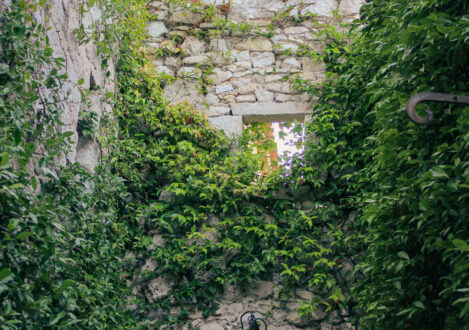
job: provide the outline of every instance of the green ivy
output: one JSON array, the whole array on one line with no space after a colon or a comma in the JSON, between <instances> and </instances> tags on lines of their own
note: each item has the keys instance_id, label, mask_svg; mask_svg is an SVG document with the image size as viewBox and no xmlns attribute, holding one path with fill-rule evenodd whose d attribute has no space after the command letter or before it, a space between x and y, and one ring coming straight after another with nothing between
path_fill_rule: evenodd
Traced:
<instances>
[{"instance_id":1,"label":"green ivy","mask_svg":"<svg viewBox=\"0 0 469 330\"><path fill-rule=\"evenodd\" d=\"M422 91L462 93L468 90L468 78L469 20L467 1L385 1L373 0L362 6L361 19L355 22L355 29L344 36L326 31L327 48L324 57L331 79L320 86L299 82L298 87L321 98L307 132L314 135L302 160L309 167L299 166L307 182L319 187L321 199L332 203L346 212L358 211L351 235L344 235L342 244L358 263L355 271L360 281L353 288L350 300L363 315L360 323L363 328L384 329L392 328L461 329L469 322L468 215L468 107L445 104L429 104L436 118L429 126L419 126L409 121L404 109L409 96Z\"/></svg>"}]
</instances>

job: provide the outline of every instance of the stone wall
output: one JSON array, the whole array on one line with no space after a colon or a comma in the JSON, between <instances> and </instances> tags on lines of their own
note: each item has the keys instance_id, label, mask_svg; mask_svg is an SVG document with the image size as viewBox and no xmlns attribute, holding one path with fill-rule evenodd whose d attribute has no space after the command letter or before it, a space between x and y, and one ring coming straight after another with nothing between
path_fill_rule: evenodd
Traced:
<instances>
[{"instance_id":1,"label":"stone wall","mask_svg":"<svg viewBox=\"0 0 469 330\"><path fill-rule=\"evenodd\" d=\"M217 297L218 310L212 315L204 317L197 300L193 298L193 308L183 326L166 326L162 329L173 329L228 330L241 329L240 316L247 311L256 311L255 315L264 319L270 329L286 330L305 329L335 330L356 329L351 318L358 316L352 311L344 308L332 311L327 311L321 307L305 316L300 316L297 309L302 305L328 296L328 292L323 292L315 287L309 287L307 283L291 291L282 291L287 282L280 274L285 269L279 264L271 274L266 277L252 281L248 286L242 287L227 284L224 292ZM144 281L140 276L128 281L128 286L132 286L133 294L143 296L147 301L154 303L169 296L173 288L181 284L168 277L159 276L149 281ZM337 270L336 279L339 283L351 285L356 281L356 277L352 274L353 266L353 260L344 258ZM142 274L146 271L153 272L160 267L153 258L144 259L129 253L126 258L132 263L133 269ZM176 303L169 308L169 312L158 309L151 310L146 314L147 322L152 325L166 313L174 317L181 312L181 307ZM304 201L296 200L295 205L298 209L308 212L314 207L314 203L306 200L309 196L303 192L296 197ZM154 232L152 243L148 249L152 251L165 244L165 239L158 232ZM333 223L345 230L350 227L354 219L353 212L340 223ZM213 214L208 221L209 225L215 227L221 220ZM206 231L206 240L217 240L219 235L210 231ZM269 214L262 215L269 221L275 221ZM244 328L248 328L248 317L244 317ZM296 199L289 197L290 202Z\"/></svg>"},{"instance_id":2,"label":"stone wall","mask_svg":"<svg viewBox=\"0 0 469 330\"><path fill-rule=\"evenodd\" d=\"M102 19L100 9L94 8L80 16L79 8L83 1L75 0L50 0L42 9L37 11L34 16L38 23L43 24L53 50L53 56L66 59L62 71L67 73L68 77L64 82L61 91L62 120L63 126L59 128L63 131L69 131L73 133L71 137L72 145L69 153L57 162L62 165L78 162L91 173L99 163L101 151L96 141L91 138L79 136L77 126L81 115L91 111L96 113L98 118L105 114L112 116L112 107L102 101L106 91L115 91L115 75L114 64L112 60L108 61L108 68L103 70L101 57L97 55L97 50L92 41L81 45L74 32L82 24L91 31L92 24ZM87 101L83 102L79 88L90 91ZM10 1L4 1L0 7L0 11L7 9ZM83 77L84 83L78 87L78 81ZM47 91L41 91L42 95L47 97ZM41 68L47 71L49 68Z\"/></svg>"},{"instance_id":3,"label":"stone wall","mask_svg":"<svg viewBox=\"0 0 469 330\"><path fill-rule=\"evenodd\" d=\"M262 121L302 121L311 110L314 102L292 88L291 80L298 75L302 78L318 82L324 79L324 68L323 64L305 55L305 51L323 52L324 44L316 34L321 23L338 25L343 20L351 20L357 16L362 0L231 0L230 6L222 5L227 2L216 0L204 0L204 4L215 4L217 8L217 19L207 17L205 8L199 6L197 10L192 10L186 6L177 5L174 1L160 0L150 4L154 19L148 26L150 50L155 53L154 64L157 70L178 78L164 88L164 93L174 103L187 101L208 116L212 124L230 134L238 135L242 132L243 122ZM229 24L220 29L220 22L224 18L239 24ZM344 15L341 19L333 16L335 12ZM302 21L301 16L311 18ZM190 1L197 4L201 1Z\"/></svg>"}]
</instances>

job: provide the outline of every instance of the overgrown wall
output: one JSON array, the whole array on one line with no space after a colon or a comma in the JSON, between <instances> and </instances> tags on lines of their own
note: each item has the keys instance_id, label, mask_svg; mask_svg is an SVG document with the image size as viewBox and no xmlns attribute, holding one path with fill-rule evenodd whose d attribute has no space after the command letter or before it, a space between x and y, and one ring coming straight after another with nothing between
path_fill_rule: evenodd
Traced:
<instances>
[{"instance_id":1,"label":"overgrown wall","mask_svg":"<svg viewBox=\"0 0 469 330\"><path fill-rule=\"evenodd\" d=\"M297 76L319 83L325 79L323 64L314 58L313 53L321 54L325 44L317 33L328 24L339 26L341 22L350 21L357 16L361 2L357 0L287 1L278 0L270 1L261 0L255 1L233 0L229 6L220 1L204 0L205 4L216 4L216 11L212 11L198 1L192 1L192 6L183 7L172 1L157 1L150 3L153 20L147 28L151 38L148 45L155 58L153 62L157 70L177 79L169 79L163 93L174 103L187 101L208 116L212 124L230 134L240 135L243 122L264 121L271 122L302 120L311 111L314 101L294 90L291 85Z\"/></svg>"}]
</instances>

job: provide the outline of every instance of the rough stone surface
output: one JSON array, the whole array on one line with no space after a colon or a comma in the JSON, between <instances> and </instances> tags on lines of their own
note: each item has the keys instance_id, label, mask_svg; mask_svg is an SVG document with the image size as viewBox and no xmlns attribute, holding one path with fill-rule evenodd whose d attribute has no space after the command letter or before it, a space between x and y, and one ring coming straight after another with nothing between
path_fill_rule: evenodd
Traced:
<instances>
[{"instance_id":1,"label":"rough stone surface","mask_svg":"<svg viewBox=\"0 0 469 330\"><path fill-rule=\"evenodd\" d=\"M358 13L359 13L361 5L363 4L363 0L341 0L340 3L338 10L339 8L339 13L342 15L354 15Z\"/></svg>"},{"instance_id":2,"label":"rough stone surface","mask_svg":"<svg viewBox=\"0 0 469 330\"><path fill-rule=\"evenodd\" d=\"M249 95L241 95L237 97L235 99L237 103L252 103L256 102L256 96L252 94L247 94Z\"/></svg>"},{"instance_id":3,"label":"rough stone surface","mask_svg":"<svg viewBox=\"0 0 469 330\"><path fill-rule=\"evenodd\" d=\"M181 45L181 48L185 51L190 55L197 55L201 54L205 52L205 44L193 36L188 36Z\"/></svg>"},{"instance_id":4,"label":"rough stone surface","mask_svg":"<svg viewBox=\"0 0 469 330\"><path fill-rule=\"evenodd\" d=\"M162 36L166 34L168 31L168 30L163 22L150 22L147 27L147 32L149 35L149 36L157 38Z\"/></svg>"},{"instance_id":5,"label":"rough stone surface","mask_svg":"<svg viewBox=\"0 0 469 330\"><path fill-rule=\"evenodd\" d=\"M219 68L215 68L213 71L213 73L208 75L208 78L211 80L214 85L218 85L228 80L233 77L233 74L229 71L225 71Z\"/></svg>"},{"instance_id":6,"label":"rough stone surface","mask_svg":"<svg viewBox=\"0 0 469 330\"><path fill-rule=\"evenodd\" d=\"M254 68L264 68L275 63L275 57L273 53L269 52L255 52L251 54L252 63Z\"/></svg>"},{"instance_id":7,"label":"rough stone surface","mask_svg":"<svg viewBox=\"0 0 469 330\"><path fill-rule=\"evenodd\" d=\"M256 38L250 39L237 45L236 49L241 51L245 50L257 52L270 52L273 50L272 43L268 38L262 37L258 37Z\"/></svg>"},{"instance_id":8,"label":"rough stone surface","mask_svg":"<svg viewBox=\"0 0 469 330\"><path fill-rule=\"evenodd\" d=\"M242 117L240 116L222 116L218 117L215 117L209 118L210 123L215 127L219 129L224 131L227 136L229 136L236 137L241 135L242 133Z\"/></svg>"},{"instance_id":9,"label":"rough stone surface","mask_svg":"<svg viewBox=\"0 0 469 330\"><path fill-rule=\"evenodd\" d=\"M215 92L217 94L225 93L233 90L233 86L231 84L227 83L220 85L216 87Z\"/></svg>"}]
</instances>

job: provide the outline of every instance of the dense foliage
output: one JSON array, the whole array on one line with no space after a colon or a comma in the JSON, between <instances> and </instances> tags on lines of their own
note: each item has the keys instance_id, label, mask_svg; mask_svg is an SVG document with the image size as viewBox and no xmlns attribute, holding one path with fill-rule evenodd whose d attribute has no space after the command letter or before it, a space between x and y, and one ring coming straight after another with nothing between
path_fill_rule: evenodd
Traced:
<instances>
[{"instance_id":1,"label":"dense foliage","mask_svg":"<svg viewBox=\"0 0 469 330\"><path fill-rule=\"evenodd\" d=\"M118 93L104 92L109 102L113 101L115 124L108 120L95 127L96 114L85 112L79 124L80 133L95 139L109 152L93 176L66 159L71 133L60 131L60 116L68 101L61 88L68 77L63 72L64 59L54 57L43 28L30 16L46 1L16 1L1 15L0 52L0 156L0 326L4 329L62 327L99 328L141 328L151 316L156 325L184 323L186 315L199 307L206 315L217 309L216 296L229 284L243 286L256 278L270 279L271 272L280 272L284 280L284 297L292 286L307 284L321 288L327 299L304 302L299 312L306 313L316 308L357 307L363 328L461 328L469 321L468 192L469 107L431 103L437 119L423 128L409 121L403 109L409 96L420 91L463 92L468 90L469 40L469 16L466 1L406 0L370 1L363 7L362 18L345 36L333 28L321 30L329 45L323 57L332 79L319 86L298 81L298 88L321 97L307 131L309 138L304 156L292 159L290 173L262 175L262 157L253 153L253 141L259 141L258 129L248 131L236 144L208 126L206 119L185 104L170 106L161 91L169 77L156 74L143 44L148 16L144 0L95 0L82 3L81 14L96 5L104 14L91 33L83 25L74 32L83 43L95 42L105 69L111 59L117 62ZM313 187L315 198L304 211L299 203L278 199L279 189L294 191L305 186ZM338 271L345 256L359 263L354 271L361 280L351 289ZM141 290L152 281L166 281L172 286L169 295L156 299Z\"/></svg>"},{"instance_id":2,"label":"dense foliage","mask_svg":"<svg viewBox=\"0 0 469 330\"><path fill-rule=\"evenodd\" d=\"M116 203L124 191L121 179L106 172L106 168L99 168L93 177L74 163L64 167L57 167L57 162L64 159L69 148L71 132L61 132L61 114L68 101L61 88L68 75L63 72L64 58L54 58L43 28L30 14L42 8L32 2L16 1L1 15L0 54L1 97L0 102L1 152L0 173L0 328L5 329L15 328L34 329L53 327L65 327L100 328L105 324L124 327L135 323L123 307L127 289L121 282L122 267L120 260L124 248L123 239L116 236L113 228L118 220Z\"/></svg>"},{"instance_id":3,"label":"dense foliage","mask_svg":"<svg viewBox=\"0 0 469 330\"><path fill-rule=\"evenodd\" d=\"M308 147L302 162L317 165L309 168L302 166L297 168L311 184L319 184L323 200L337 205L347 212L358 211L352 235L347 235L343 242L344 246L357 255L363 255L355 271L362 279L352 291L351 302L357 304L363 314L361 326L372 328L423 328L428 329L461 328L469 322L469 222L469 170L468 145L469 106L428 103L436 118L429 126L419 126L411 122L405 112L405 104L411 95L423 91L462 93L469 90L469 6L467 1L400 0L390 1L374 0L365 4L355 29L344 36L332 30L325 34L329 44L324 59L332 80L320 86L299 83L306 91L322 96L314 117L308 128L315 136Z\"/></svg>"}]
</instances>

